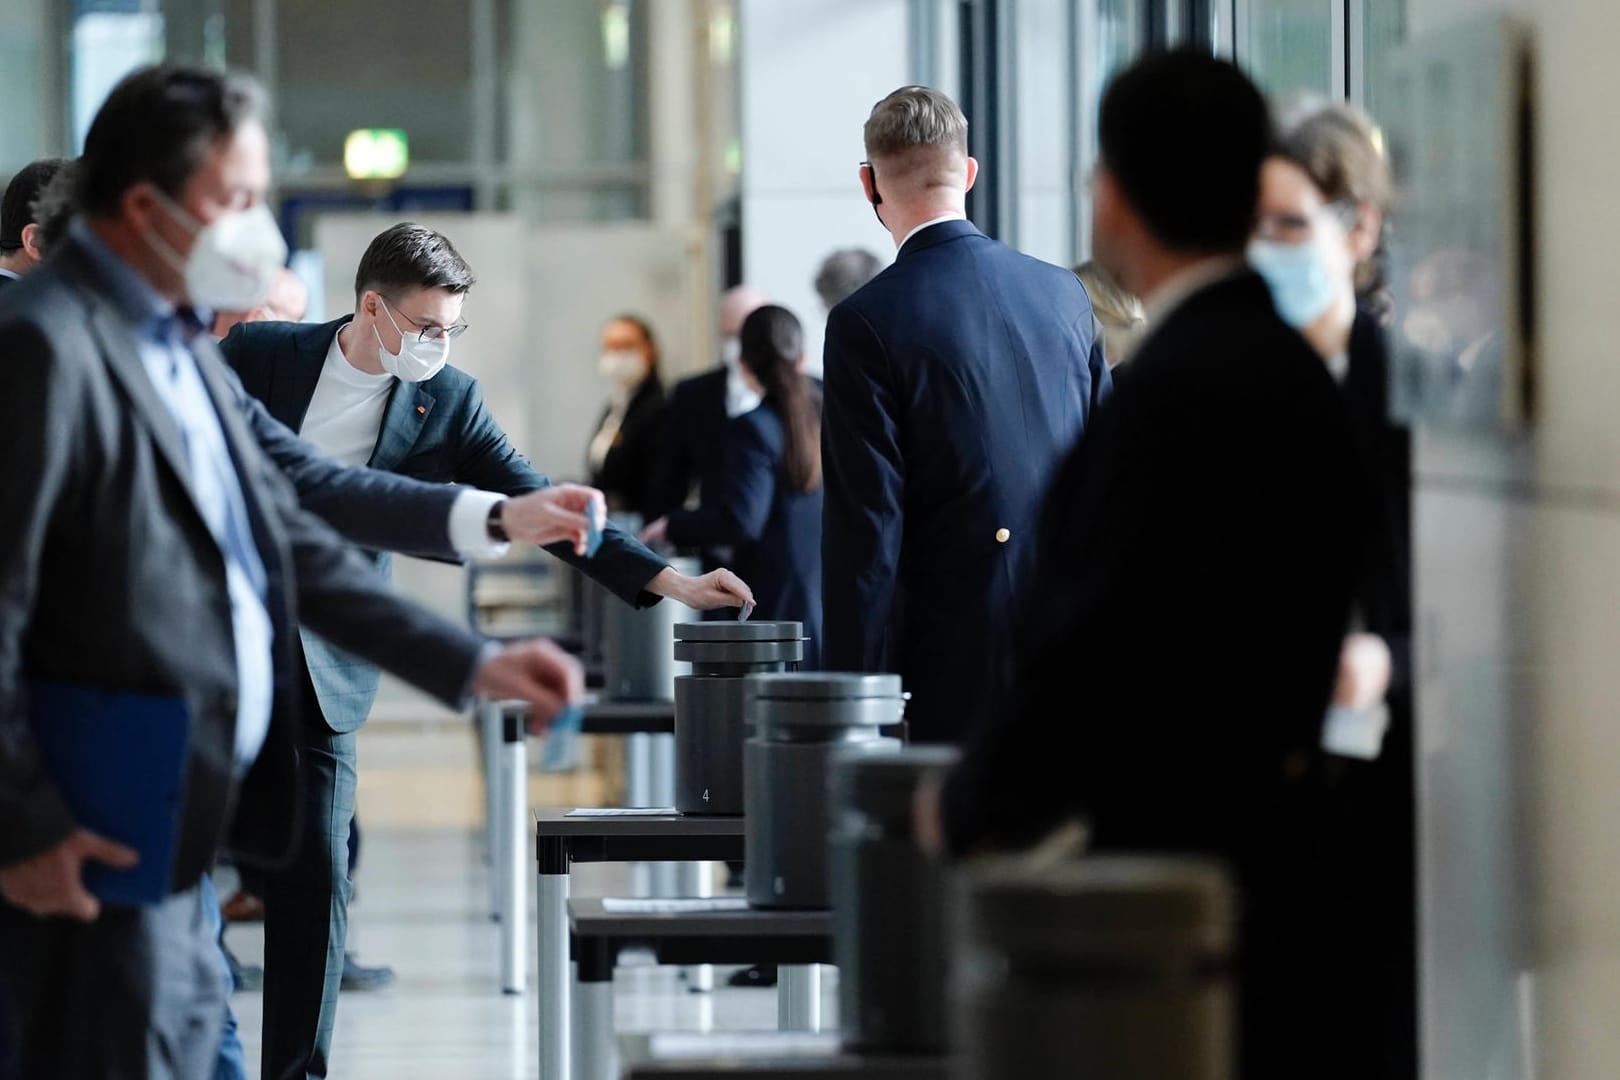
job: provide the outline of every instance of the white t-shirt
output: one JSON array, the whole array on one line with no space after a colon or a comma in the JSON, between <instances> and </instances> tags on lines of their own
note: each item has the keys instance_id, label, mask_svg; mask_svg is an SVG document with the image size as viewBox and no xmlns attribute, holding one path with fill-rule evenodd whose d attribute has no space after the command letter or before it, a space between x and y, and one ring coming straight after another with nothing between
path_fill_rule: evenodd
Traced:
<instances>
[{"instance_id":1,"label":"white t-shirt","mask_svg":"<svg viewBox=\"0 0 1620 1080\"><path fill-rule=\"evenodd\" d=\"M386 373L375 375L357 369L344 357L339 341L342 331L333 338L299 434L327 455L347 465L364 465L370 461L380 434L386 409L396 378ZM509 545L491 540L488 534L487 519L493 506L506 500L503 495L467 488L453 502L448 528L450 543L465 557L498 558L507 552Z\"/></svg>"},{"instance_id":2,"label":"white t-shirt","mask_svg":"<svg viewBox=\"0 0 1620 1080\"><path fill-rule=\"evenodd\" d=\"M377 443L390 393L397 379L391 374L371 374L355 368L344 356L339 343L341 332L333 337L299 435L328 455L348 465L363 465L369 461Z\"/></svg>"}]
</instances>

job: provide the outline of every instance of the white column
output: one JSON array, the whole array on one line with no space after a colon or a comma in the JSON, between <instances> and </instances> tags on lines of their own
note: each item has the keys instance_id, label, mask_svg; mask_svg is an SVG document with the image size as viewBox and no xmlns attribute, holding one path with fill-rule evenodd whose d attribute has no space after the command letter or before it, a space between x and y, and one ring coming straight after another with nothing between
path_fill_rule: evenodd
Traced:
<instances>
[{"instance_id":1,"label":"white column","mask_svg":"<svg viewBox=\"0 0 1620 1080\"><path fill-rule=\"evenodd\" d=\"M819 371L824 313L811 283L821 259L836 248L864 247L886 260L893 257L893 242L874 217L860 190L857 167L864 156L861 130L873 104L911 79L909 0L863 0L831 4L818 0L740 0L743 265L746 279L795 312L804 321L812 369Z\"/></svg>"}]
</instances>

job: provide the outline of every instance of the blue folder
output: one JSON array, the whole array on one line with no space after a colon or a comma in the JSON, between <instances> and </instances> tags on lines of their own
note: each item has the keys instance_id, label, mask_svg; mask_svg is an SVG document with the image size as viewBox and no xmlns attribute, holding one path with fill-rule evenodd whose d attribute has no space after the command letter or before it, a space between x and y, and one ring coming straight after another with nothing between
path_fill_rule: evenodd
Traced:
<instances>
[{"instance_id":1,"label":"blue folder","mask_svg":"<svg viewBox=\"0 0 1620 1080\"><path fill-rule=\"evenodd\" d=\"M28 686L29 720L45 770L80 826L137 851L140 862L129 870L117 870L99 862L86 862L84 874L85 887L105 903L138 906L158 903L170 895L188 756L190 713L181 698L114 692L68 683L34 682Z\"/></svg>"}]
</instances>

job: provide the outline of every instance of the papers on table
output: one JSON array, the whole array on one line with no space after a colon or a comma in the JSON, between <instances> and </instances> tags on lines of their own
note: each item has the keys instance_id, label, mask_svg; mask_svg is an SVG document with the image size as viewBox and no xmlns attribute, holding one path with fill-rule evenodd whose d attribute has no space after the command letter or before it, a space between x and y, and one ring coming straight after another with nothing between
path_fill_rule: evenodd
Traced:
<instances>
[{"instance_id":1,"label":"papers on table","mask_svg":"<svg viewBox=\"0 0 1620 1080\"><path fill-rule=\"evenodd\" d=\"M679 812L674 806L665 808L583 808L571 810L564 816L572 818L650 817L678 816Z\"/></svg>"},{"instance_id":2,"label":"papers on table","mask_svg":"<svg viewBox=\"0 0 1620 1080\"><path fill-rule=\"evenodd\" d=\"M718 898L604 898L602 902L604 912L612 914L695 914L745 911L749 910L748 900L741 897L722 897Z\"/></svg>"}]
</instances>

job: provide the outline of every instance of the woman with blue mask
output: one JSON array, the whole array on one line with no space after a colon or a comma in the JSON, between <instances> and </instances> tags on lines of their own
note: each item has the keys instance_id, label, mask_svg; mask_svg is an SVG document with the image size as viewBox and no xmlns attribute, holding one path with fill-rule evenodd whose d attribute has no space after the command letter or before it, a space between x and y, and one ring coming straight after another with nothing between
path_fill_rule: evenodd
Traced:
<instances>
[{"instance_id":1,"label":"woman with blue mask","mask_svg":"<svg viewBox=\"0 0 1620 1080\"><path fill-rule=\"evenodd\" d=\"M1411 609L1411 456L1409 432L1392 418L1388 403L1389 370L1377 253L1393 184L1375 129L1363 114L1348 106L1304 99L1277 108L1278 151L1265 163L1251 261L1268 283L1279 313L1309 340L1339 380L1366 467L1363 490L1345 493L1346 502L1362 501L1370 564L1357 593L1354 624L1345 638L1333 701L1323 727L1323 746L1331 753L1331 795L1323 802L1322 847L1332 853L1342 907L1329 921L1357 935L1358 952L1370 965L1357 976L1361 994L1380 1003L1377 1029L1364 1034L1377 1045L1381 1078L1416 1080L1416 906Z\"/></svg>"}]
</instances>

